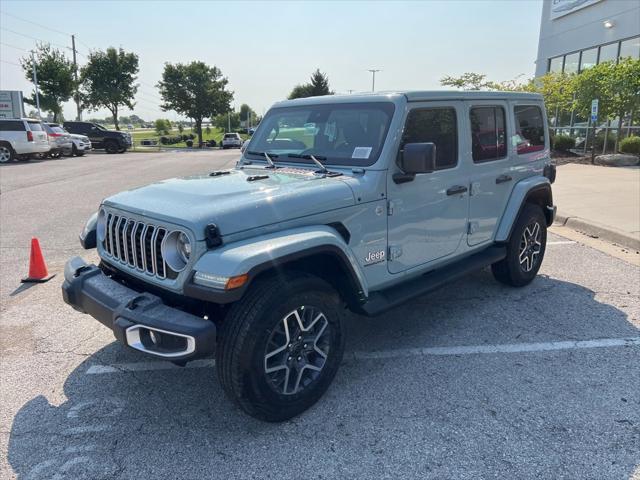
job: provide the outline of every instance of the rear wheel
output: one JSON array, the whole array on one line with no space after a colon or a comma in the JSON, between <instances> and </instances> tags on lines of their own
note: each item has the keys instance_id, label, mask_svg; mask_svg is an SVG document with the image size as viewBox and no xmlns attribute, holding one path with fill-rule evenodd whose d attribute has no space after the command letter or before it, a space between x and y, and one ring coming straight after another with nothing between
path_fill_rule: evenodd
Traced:
<instances>
[{"instance_id":1,"label":"rear wheel","mask_svg":"<svg viewBox=\"0 0 640 480\"><path fill-rule=\"evenodd\" d=\"M537 205L526 203L515 224L509 241L507 245L507 254L506 258L492 265L492 273L497 280L505 284L518 287L526 285L534 279L538 272L542 263L546 247L547 229L546 220L541 208Z\"/></svg>"},{"instance_id":2,"label":"rear wheel","mask_svg":"<svg viewBox=\"0 0 640 480\"><path fill-rule=\"evenodd\" d=\"M15 154L13 150L10 145L6 144L0 144L0 163L7 163L13 161L15 158Z\"/></svg>"},{"instance_id":3,"label":"rear wheel","mask_svg":"<svg viewBox=\"0 0 640 480\"><path fill-rule=\"evenodd\" d=\"M301 413L313 405L328 388L336 373L343 355L344 343L339 295L320 278L297 272L284 280L274 277L260 280L253 285L242 300L232 307L221 328L216 361L220 380L227 395L248 414L259 419L272 422L283 421Z\"/></svg>"}]
</instances>

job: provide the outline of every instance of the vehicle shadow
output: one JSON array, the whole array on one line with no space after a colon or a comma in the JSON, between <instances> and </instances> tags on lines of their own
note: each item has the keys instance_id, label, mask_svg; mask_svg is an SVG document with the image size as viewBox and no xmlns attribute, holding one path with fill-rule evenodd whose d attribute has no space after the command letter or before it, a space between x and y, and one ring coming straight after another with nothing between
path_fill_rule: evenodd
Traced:
<instances>
[{"instance_id":1,"label":"vehicle shadow","mask_svg":"<svg viewBox=\"0 0 640 480\"><path fill-rule=\"evenodd\" d=\"M19 479L184 478L301 478L303 472L317 472L321 478L432 478L489 477L533 478L537 477L604 478L593 472L594 465L603 465L610 478L629 478L637 467L640 417L638 369L625 369L625 362L638 361L632 350L618 362L603 349L564 353L422 357L376 360L346 360L331 389L316 406L298 418L279 424L262 423L241 413L225 398L212 368L192 368L88 374L90 366L150 361L145 356L113 342L87 358L64 382L65 402L54 406L43 395L26 402L13 419L9 439L8 461ZM528 288L513 290L489 281L490 274L485 270L374 319L347 318L349 353L429 346L511 343L638 336L638 330L628 322L626 314L613 306L596 300L592 291L578 285L541 276Z\"/></svg>"}]
</instances>

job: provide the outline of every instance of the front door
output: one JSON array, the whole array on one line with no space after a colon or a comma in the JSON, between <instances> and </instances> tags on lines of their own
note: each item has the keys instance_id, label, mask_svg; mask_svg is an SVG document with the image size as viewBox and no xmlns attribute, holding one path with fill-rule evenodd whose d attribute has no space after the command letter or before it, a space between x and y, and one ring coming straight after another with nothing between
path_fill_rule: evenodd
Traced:
<instances>
[{"instance_id":1,"label":"front door","mask_svg":"<svg viewBox=\"0 0 640 480\"><path fill-rule=\"evenodd\" d=\"M411 105L405 122L398 155L402 155L403 144L409 143L431 142L436 145L436 170L432 173L416 175L413 180L405 183L395 183L390 174L388 182L388 195L389 201L388 224L389 257L388 266L390 273L396 273L452 255L457 249L466 233L468 210L468 177L465 166L460 160L462 151L460 133L465 122L463 118L464 106L462 102L422 102Z\"/></svg>"},{"instance_id":2,"label":"front door","mask_svg":"<svg viewBox=\"0 0 640 480\"><path fill-rule=\"evenodd\" d=\"M515 181L515 174L511 170L510 154L507 140L510 127L508 123L508 103L499 101L466 102L469 123L466 134L471 142L471 158L466 161L470 166L470 193L469 226L467 239L468 245L473 246L492 241L499 221L502 216Z\"/></svg>"}]
</instances>

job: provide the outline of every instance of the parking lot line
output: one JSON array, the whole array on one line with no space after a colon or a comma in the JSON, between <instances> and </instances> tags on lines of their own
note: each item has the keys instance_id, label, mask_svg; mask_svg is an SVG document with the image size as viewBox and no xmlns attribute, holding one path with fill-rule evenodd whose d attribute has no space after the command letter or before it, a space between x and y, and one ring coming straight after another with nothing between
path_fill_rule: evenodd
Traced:
<instances>
[{"instance_id":1,"label":"parking lot line","mask_svg":"<svg viewBox=\"0 0 640 480\"><path fill-rule=\"evenodd\" d=\"M450 356L488 354L504 354L600 348L640 346L640 336L638 337L593 339L593 340L547 342L506 344L439 347L411 348L369 352L353 352L344 356L348 359L360 360L379 359L389 359L416 356ZM85 373L89 375L143 371L189 368L209 368L215 366L215 360L210 359L192 361L184 367L177 366L167 361L161 361L126 363L107 365L91 365Z\"/></svg>"},{"instance_id":2,"label":"parking lot line","mask_svg":"<svg viewBox=\"0 0 640 480\"><path fill-rule=\"evenodd\" d=\"M549 241L545 244L548 245L563 245L574 244L578 243L575 241L568 240L564 241Z\"/></svg>"}]
</instances>

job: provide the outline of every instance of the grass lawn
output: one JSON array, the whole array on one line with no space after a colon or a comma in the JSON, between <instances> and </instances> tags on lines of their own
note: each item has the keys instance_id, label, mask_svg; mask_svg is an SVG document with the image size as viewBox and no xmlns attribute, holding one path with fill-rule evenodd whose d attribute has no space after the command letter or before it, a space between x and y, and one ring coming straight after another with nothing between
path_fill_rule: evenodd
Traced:
<instances>
[{"instance_id":1,"label":"grass lawn","mask_svg":"<svg viewBox=\"0 0 640 480\"><path fill-rule=\"evenodd\" d=\"M133 142L138 149L141 141L147 139L159 141L160 136L153 130L145 130L137 131L135 130L131 132ZM225 132L215 127L210 127L210 133L206 133L206 129L203 129L203 141L214 140L219 144ZM165 145L165 147L172 148L186 148L186 142L180 142L169 145ZM197 145L197 136L195 132L188 128L184 128L182 135L188 135L192 132L195 137L194 144ZM176 136L181 135L177 129L172 129L168 136ZM244 141L249 137L245 134L240 134Z\"/></svg>"}]
</instances>

